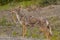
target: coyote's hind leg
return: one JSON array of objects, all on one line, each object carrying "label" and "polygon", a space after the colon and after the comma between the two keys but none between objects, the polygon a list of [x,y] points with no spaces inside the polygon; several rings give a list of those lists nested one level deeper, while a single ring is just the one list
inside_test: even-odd
[{"label": "coyote's hind leg", "polygon": [[40,31],[44,33],[44,34],[47,39],[47,40],[51,40],[51,38],[50,33],[46,27],[40,27]]}]

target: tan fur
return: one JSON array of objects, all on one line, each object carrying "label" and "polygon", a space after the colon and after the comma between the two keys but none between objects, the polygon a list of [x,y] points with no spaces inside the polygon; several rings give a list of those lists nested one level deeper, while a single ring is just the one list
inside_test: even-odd
[{"label": "tan fur", "polygon": [[[50,28],[49,23],[49,22],[45,20],[47,19],[43,19],[39,17],[37,18],[33,16],[28,16],[28,17],[24,15],[20,16],[22,15],[19,16],[18,12],[13,10],[12,13],[15,13],[18,20],[21,25],[22,25],[23,29],[23,37],[25,37],[26,33],[27,29],[26,31],[27,25],[32,26],[32,27],[36,24],[40,26],[40,30],[44,33],[47,39],[51,38],[50,37],[50,33],[51,35],[50,30],[51,32],[51,26]],[[20,17],[20,18],[19,19],[19,17]]]}]

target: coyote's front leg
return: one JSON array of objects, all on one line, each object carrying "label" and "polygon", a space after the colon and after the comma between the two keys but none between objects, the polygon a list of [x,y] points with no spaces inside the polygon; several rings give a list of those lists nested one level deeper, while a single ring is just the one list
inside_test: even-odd
[{"label": "coyote's front leg", "polygon": [[23,34],[22,32],[23,37],[25,37],[27,30],[26,25],[25,24],[21,25],[23,26]]}]

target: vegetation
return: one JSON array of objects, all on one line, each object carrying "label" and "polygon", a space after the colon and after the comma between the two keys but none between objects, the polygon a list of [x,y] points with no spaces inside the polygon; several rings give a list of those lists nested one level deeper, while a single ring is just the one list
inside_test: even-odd
[{"label": "vegetation", "polygon": [[8,3],[17,2],[29,1],[32,1],[36,3],[36,1],[38,1],[38,3],[43,4],[56,4],[57,0],[4,0],[0,0],[0,5],[4,5]]},{"label": "vegetation", "polygon": [[[19,29],[19,27],[21,28],[20,26],[17,26],[17,28],[15,27],[12,28],[12,27],[9,27],[9,26],[12,26],[10,22],[8,24],[6,20],[7,20],[4,16],[1,20],[3,21],[0,21],[0,25],[2,25],[2,26],[7,26],[7,27],[2,27],[2,29],[0,29],[1,30],[3,31],[3,34],[5,32],[7,33],[9,31],[9,32],[12,32],[11,36],[21,36],[21,34],[22,32],[20,30],[22,30],[22,29]],[[51,40],[59,40],[60,39],[60,36],[59,35],[60,35],[60,27],[59,26],[60,26],[60,18],[58,16],[50,17],[50,18],[48,18],[51,24],[52,23],[53,25],[51,25],[53,29],[52,30],[53,31],[53,36],[52,36]],[[38,27],[33,27],[33,28],[31,28],[29,27],[27,28],[28,31],[27,30],[26,37],[33,37],[33,38],[45,38],[44,36],[42,36],[43,34],[41,34],[40,30],[38,30],[39,28]],[[20,31],[20,33],[14,30],[19,30]],[[9,24],[10,23],[10,25]],[[14,29],[12,30],[12,29]],[[31,31],[31,30],[33,30]],[[0,34],[1,35],[1,33]],[[10,35],[10,33],[9,34]],[[7,24],[6,23],[7,23]],[[16,29],[15,29],[16,28]],[[18,28],[18,29],[17,28]],[[10,30],[11,30],[11,31]]]},{"label": "vegetation", "polygon": [[[17,6],[27,7],[27,6],[31,6],[31,5],[37,5],[37,6],[47,6],[47,5],[51,5],[51,4],[58,4],[58,1],[60,1],[60,0],[0,0],[0,10],[6,10],[11,8],[13,8]],[[22,32],[21,32],[22,29],[19,24],[17,24],[17,27],[15,27],[16,25],[15,24],[13,24],[7,20],[7,18],[4,16],[2,18],[0,18],[0,26],[2,26],[2,28],[0,28],[0,34],[5,33],[5,32],[8,33],[9,32],[9,35],[11,33],[13,36],[20,36]],[[52,40],[59,40],[60,39],[60,18],[58,16],[50,17],[50,18],[48,18],[50,23],[50,22],[52,25],[51,25],[53,29],[52,30],[53,31],[53,35],[52,38],[51,38]],[[40,30],[38,31],[38,28],[36,27],[30,29],[29,28],[27,28],[28,31],[27,30],[26,37],[41,38],[41,37],[43,38],[43,36],[41,35]],[[18,30],[19,32],[15,31],[15,30]],[[13,26],[13,27],[10,27],[10,26]],[[6,26],[5,28],[4,26]],[[1,30],[3,31],[1,32]],[[32,32],[31,32],[32,29]],[[19,28],[21,28],[19,29]],[[16,29],[15,28],[16,28]]]},{"label": "vegetation", "polygon": [[13,24],[7,20],[7,19],[4,15],[1,19],[0,17],[0,26],[12,26],[16,24]]},{"label": "vegetation", "polygon": [[25,7],[33,5],[44,6],[50,5],[53,4],[58,4],[58,3],[60,0],[0,0],[0,10],[4,10],[5,8],[5,10],[10,8],[14,8],[16,6],[21,6]]}]

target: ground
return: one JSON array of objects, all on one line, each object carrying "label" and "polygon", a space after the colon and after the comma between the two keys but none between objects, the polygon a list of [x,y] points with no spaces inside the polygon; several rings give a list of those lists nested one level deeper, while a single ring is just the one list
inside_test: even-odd
[{"label": "ground", "polygon": [[[46,7],[43,7],[43,8],[37,8],[37,10],[31,10],[31,11],[27,11],[27,9],[23,9],[21,10],[21,13],[25,14],[26,16],[29,16],[32,15],[36,17],[41,17],[42,16],[42,17],[46,17],[49,20],[50,23],[52,28],[52,31],[53,31],[53,36],[52,36],[52,40],[59,40],[60,39],[60,5],[51,5]],[[0,11],[0,35],[1,35],[0,40],[2,39],[3,40],[6,40],[9,39],[9,38],[7,38],[9,36],[9,37],[12,37],[12,39],[10,38],[10,40],[14,40],[15,39],[15,40],[20,40],[22,38],[21,36],[22,36],[22,27],[20,26],[20,24],[17,23],[15,24],[14,21],[12,20],[13,18],[12,18],[12,15],[9,10],[2,10]],[[40,39],[46,38],[43,36],[43,34],[41,35],[41,34],[38,29],[37,27],[34,27],[32,29],[29,26],[27,30],[28,30],[26,35],[27,38],[24,38],[22,40],[25,40],[26,39],[26,40],[40,40]],[[18,37],[19,35],[20,39],[19,38],[16,38],[16,39],[14,37]],[[33,31],[33,33],[31,31]],[[3,35],[5,35],[5,37]],[[3,37],[1,38],[1,37]],[[4,39],[4,38],[6,38]],[[31,37],[32,37],[32,38]],[[3,38],[3,39],[2,38]],[[36,39],[35,39],[36,38]]]}]

